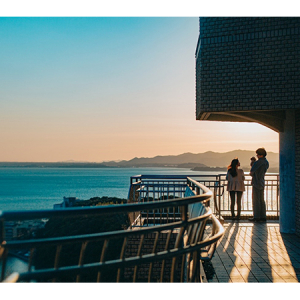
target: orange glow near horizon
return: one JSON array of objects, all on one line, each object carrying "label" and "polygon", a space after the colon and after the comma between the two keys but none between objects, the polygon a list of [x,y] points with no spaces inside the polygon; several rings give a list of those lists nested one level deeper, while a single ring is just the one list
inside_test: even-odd
[{"label": "orange glow near horizon", "polygon": [[107,132],[100,130],[90,130],[78,127],[76,134],[71,128],[46,128],[42,126],[34,130],[24,126],[25,131],[19,131],[10,136],[8,132],[1,134],[1,141],[6,140],[6,147],[1,147],[1,161],[14,161],[51,162],[68,160],[98,162],[112,160],[127,160],[137,157],[153,157],[159,155],[177,155],[188,152],[195,153],[200,153],[208,151],[221,152],[226,152],[234,150],[255,150],[260,147],[264,147],[270,152],[278,152],[278,134],[269,129],[257,124],[240,123],[212,122],[208,121],[182,122],[182,128],[174,121],[174,128],[162,126],[160,130],[158,124],[141,129],[141,123],[137,129],[124,125],[122,130],[116,126],[116,128],[106,128]]}]

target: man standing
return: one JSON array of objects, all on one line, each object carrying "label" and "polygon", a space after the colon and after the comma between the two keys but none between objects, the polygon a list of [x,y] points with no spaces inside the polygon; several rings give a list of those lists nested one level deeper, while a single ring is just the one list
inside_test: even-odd
[{"label": "man standing", "polygon": [[254,163],[251,168],[250,173],[252,177],[252,191],[253,213],[253,218],[248,219],[251,221],[258,222],[266,222],[266,205],[264,200],[265,174],[269,167],[269,163],[266,158],[267,154],[265,148],[260,148],[256,150],[256,155],[258,159]]}]

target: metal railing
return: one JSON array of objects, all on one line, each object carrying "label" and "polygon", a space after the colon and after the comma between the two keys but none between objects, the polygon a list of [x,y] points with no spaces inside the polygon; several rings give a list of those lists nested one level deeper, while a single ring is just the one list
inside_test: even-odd
[{"label": "metal railing", "polygon": [[[10,282],[40,281],[44,282],[53,281],[63,282],[68,281],[89,281],[136,282],[140,281],[157,282],[190,282],[201,281],[200,270],[200,260],[210,260],[213,256],[217,242],[222,236],[224,232],[223,227],[207,205],[210,201],[213,194],[207,187],[191,178],[185,177],[185,194],[180,191],[174,196],[179,198],[155,197],[160,193],[157,184],[142,185],[138,183],[132,183],[129,195],[133,203],[84,208],[73,208],[57,210],[24,211],[4,212],[0,213],[0,255],[2,263],[1,279]],[[99,233],[53,237],[33,238],[22,240],[5,240],[5,224],[9,221],[61,219],[65,221],[69,218],[87,218],[127,213],[133,220],[129,229]],[[21,249],[28,249],[27,271],[6,273],[7,260],[11,252]],[[52,249],[51,265],[40,267],[36,266],[36,257]],[[62,260],[63,255],[75,257],[75,262],[66,266]],[[93,261],[88,254],[89,246],[93,250],[98,249]],[[145,198],[145,188],[153,192],[153,199]],[[177,188],[178,184],[174,184],[174,193]],[[134,198],[138,194],[139,202]],[[177,178],[170,178],[171,182]],[[172,211],[176,214],[167,214]],[[65,254],[67,247],[69,252]],[[164,194],[169,192],[164,190]]]},{"label": "metal railing", "polygon": [[[230,216],[230,198],[226,186],[227,188],[226,174],[211,175],[207,174],[201,175],[196,175],[176,175],[172,176],[166,175],[139,175],[131,177],[131,188],[136,190],[134,197],[131,190],[129,193],[133,202],[143,202],[148,201],[149,198],[158,200],[171,197],[182,197],[185,191],[185,187],[188,183],[187,177],[204,185],[213,191],[214,195],[213,200],[210,204],[213,213],[219,216]],[[279,217],[279,204],[280,200],[279,193],[279,174],[265,174],[265,188],[264,192],[267,212],[267,216]],[[252,194],[251,177],[249,173],[245,173],[245,191],[242,198],[242,207],[241,211],[242,215],[250,215],[253,213],[252,200]]]},{"label": "metal railing", "polygon": [[[278,218],[279,216],[279,204],[280,200],[279,193],[279,174],[265,174],[265,179],[264,200],[265,198],[267,216],[270,216]],[[217,186],[218,186],[216,198],[217,198],[217,204],[219,209],[218,214],[225,216],[230,214],[230,198],[226,188],[227,183],[225,174],[220,174],[217,179]],[[248,215],[253,215],[252,196],[251,176],[247,172],[245,175],[245,191],[243,194],[242,201],[241,214]]]}]

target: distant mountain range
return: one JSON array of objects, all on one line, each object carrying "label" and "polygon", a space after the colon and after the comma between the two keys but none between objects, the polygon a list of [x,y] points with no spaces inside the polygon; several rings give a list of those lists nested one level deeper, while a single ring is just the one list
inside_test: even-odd
[{"label": "distant mountain range", "polygon": [[[247,150],[235,150],[229,152],[221,153],[209,151],[207,152],[195,154],[191,153],[186,153],[178,155],[158,156],[147,158],[143,157],[139,158],[136,157],[130,160],[112,161],[108,161],[100,163],[66,161],[68,162],[55,162],[51,163],[43,162],[0,162],[0,167],[65,167],[98,168],[115,167],[117,168],[124,167],[128,168],[133,167],[137,168],[140,167],[165,167],[188,168],[195,170],[201,171],[214,170],[218,171],[225,170],[233,158],[238,157],[242,167],[247,173],[250,169],[250,157],[255,156],[255,152]],[[279,153],[268,152],[267,158],[270,164],[269,172],[278,172],[279,168]]]},{"label": "distant mountain range", "polygon": [[[108,166],[129,167],[166,167],[189,168],[197,168],[198,170],[210,168],[211,169],[226,169],[230,163],[233,158],[238,157],[242,167],[245,171],[250,170],[250,157],[255,156],[255,152],[246,150],[235,150],[229,152],[221,153],[209,151],[207,152],[195,154],[191,153],[186,153],[178,155],[160,156],[156,156],[152,158],[137,158],[137,157],[127,161],[113,162],[104,162],[102,163]],[[270,164],[270,169],[276,169],[278,172],[279,166],[279,154],[272,152],[268,152],[267,158]]]}]

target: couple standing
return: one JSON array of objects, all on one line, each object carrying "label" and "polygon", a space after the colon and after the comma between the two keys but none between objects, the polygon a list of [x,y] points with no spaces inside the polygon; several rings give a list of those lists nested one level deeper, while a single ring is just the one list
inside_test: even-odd
[{"label": "couple standing", "polygon": [[[248,220],[252,221],[266,221],[266,207],[264,199],[264,188],[265,184],[264,177],[266,172],[269,167],[269,164],[266,158],[267,154],[265,148],[260,148],[256,150],[257,161],[253,156],[251,159],[251,167],[250,174],[252,177],[252,183],[251,181],[252,189],[253,217]],[[234,219],[240,219],[241,205],[241,201],[242,195],[245,190],[244,179],[245,181],[244,172],[242,169],[239,169],[240,163],[237,158],[232,160],[231,164],[228,167],[228,171],[226,177],[228,184],[227,189],[230,193],[231,205],[231,214]],[[235,204],[235,200],[237,200],[237,216],[235,216],[234,209]]]}]

